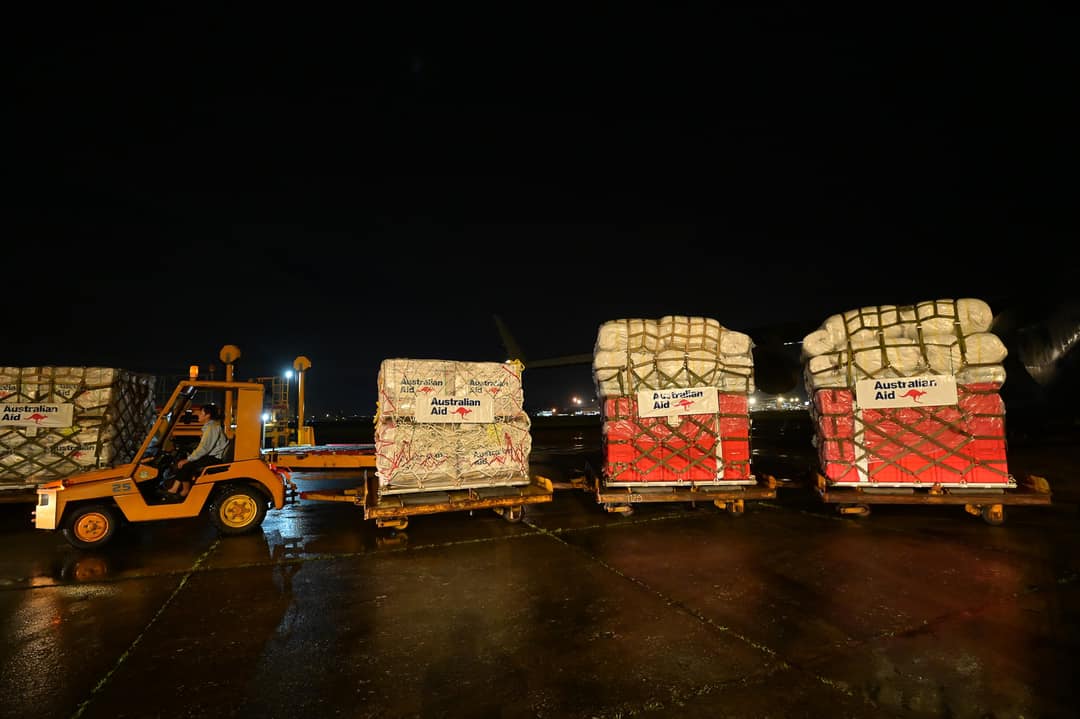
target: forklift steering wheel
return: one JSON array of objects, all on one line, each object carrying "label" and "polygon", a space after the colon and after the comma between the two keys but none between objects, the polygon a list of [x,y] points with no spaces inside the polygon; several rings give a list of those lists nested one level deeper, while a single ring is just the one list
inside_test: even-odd
[{"label": "forklift steering wheel", "polygon": [[163,472],[170,467],[175,467],[177,460],[174,452],[168,451],[163,451],[154,458],[150,464]]}]

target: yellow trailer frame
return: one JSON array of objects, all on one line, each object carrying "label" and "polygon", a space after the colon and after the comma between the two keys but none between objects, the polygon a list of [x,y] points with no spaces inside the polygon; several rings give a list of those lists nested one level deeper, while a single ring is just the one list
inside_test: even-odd
[{"label": "yellow trailer frame", "polygon": [[722,510],[726,510],[734,516],[740,516],[744,513],[746,501],[776,499],[778,483],[771,475],[763,475],[752,485],[726,485],[690,483],[685,486],[650,486],[646,483],[632,487],[607,487],[599,477],[595,478],[590,485],[582,478],[573,480],[570,485],[591,489],[599,503],[608,511],[628,516],[633,513],[633,504],[657,502],[710,502]]},{"label": "yellow trailer frame", "polygon": [[965,512],[982,518],[990,525],[1001,525],[1005,520],[1005,505],[1050,505],[1052,500],[1050,486],[1045,478],[1030,474],[1019,479],[1015,488],[1005,488],[997,491],[982,489],[967,490],[942,487],[938,485],[915,488],[892,488],[832,487],[825,476],[818,473],[816,477],[816,492],[824,503],[835,504],[839,514],[861,517],[870,515],[870,504],[893,504],[964,505]]},{"label": "yellow trailer frame", "polygon": [[511,522],[518,522],[523,518],[526,505],[550,502],[553,498],[553,483],[545,477],[537,475],[530,478],[529,483],[519,485],[483,487],[455,490],[412,492],[389,495],[379,495],[376,476],[369,476],[358,486],[343,490],[314,490],[300,492],[300,498],[316,501],[347,502],[363,508],[365,519],[373,519],[378,527],[405,529],[411,516],[481,509],[491,509]]}]

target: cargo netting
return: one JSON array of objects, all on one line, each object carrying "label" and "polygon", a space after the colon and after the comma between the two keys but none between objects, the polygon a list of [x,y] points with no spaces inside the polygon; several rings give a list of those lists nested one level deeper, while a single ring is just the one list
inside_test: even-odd
[{"label": "cargo netting", "polygon": [[115,466],[131,461],[155,418],[154,377],[115,368],[44,366],[40,367],[0,367],[0,403],[9,408],[70,406],[72,420],[69,426],[46,426],[15,424],[17,412],[3,413],[9,419],[0,419],[0,487],[10,488],[35,485],[92,469]]},{"label": "cargo netting", "polygon": [[[1002,487],[1015,485],[1006,462],[1005,409],[999,392],[1006,376],[1002,363],[1008,351],[999,338],[990,331],[994,315],[983,300],[966,298],[957,300],[940,299],[907,306],[887,305],[866,307],[831,316],[804,339],[802,349],[805,385],[810,396],[815,445],[826,480],[839,485],[881,486]],[[948,401],[927,399],[939,386],[955,390]]]},{"label": "cargo netting", "polygon": [[[601,324],[594,351],[593,376],[599,398],[603,399],[603,481],[607,486],[706,484],[750,484],[755,481],[750,470],[750,438],[749,395],[754,389],[752,343],[748,335],[728,329],[711,317],[667,316],[657,319],[618,319]],[[639,405],[643,396],[650,406]]]}]

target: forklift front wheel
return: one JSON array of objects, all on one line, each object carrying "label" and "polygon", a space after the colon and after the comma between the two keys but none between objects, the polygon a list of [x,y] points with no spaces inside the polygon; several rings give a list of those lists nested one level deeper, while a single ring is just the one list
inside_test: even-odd
[{"label": "forklift front wheel", "polygon": [[62,531],[63,536],[73,546],[80,549],[88,549],[101,547],[108,543],[115,533],[119,520],[115,509],[106,505],[95,504],[81,506],[72,511]]}]

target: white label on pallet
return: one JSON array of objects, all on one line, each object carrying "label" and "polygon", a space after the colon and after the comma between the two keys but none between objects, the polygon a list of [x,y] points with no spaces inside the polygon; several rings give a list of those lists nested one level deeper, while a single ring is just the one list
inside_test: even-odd
[{"label": "white label on pallet", "polygon": [[642,390],[637,393],[638,417],[656,417],[698,414],[714,414],[719,412],[717,387],[670,389],[662,390]]},{"label": "white label on pallet", "polygon": [[73,423],[73,403],[32,403],[0,403],[0,425],[32,427],[71,427]]},{"label": "white label on pallet", "polygon": [[861,408],[886,408],[954,405],[959,403],[955,376],[950,375],[924,375],[904,378],[870,379],[857,381],[855,385],[856,404]]},{"label": "white label on pallet", "polygon": [[415,413],[415,421],[419,422],[440,423],[490,423],[494,421],[494,399],[490,396],[483,395],[479,396],[433,397],[426,396],[417,398]]}]

